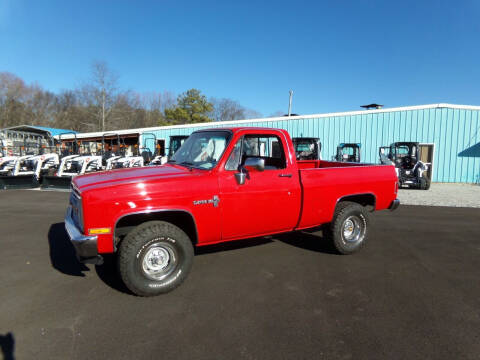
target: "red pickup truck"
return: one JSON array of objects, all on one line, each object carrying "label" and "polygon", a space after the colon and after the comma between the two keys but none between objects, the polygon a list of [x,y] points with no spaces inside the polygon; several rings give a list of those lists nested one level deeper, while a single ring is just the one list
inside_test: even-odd
[{"label": "red pickup truck", "polygon": [[131,169],[120,169],[74,177],[65,226],[80,262],[102,264],[102,254],[118,253],[117,261],[120,275],[127,287],[134,293],[141,296],[152,296],[172,290],[187,277],[193,262],[194,247],[315,227],[323,224],[323,233],[341,254],[354,253],[366,243],[370,211],[397,208],[399,204],[397,197],[398,182],[394,167],[390,165],[375,165],[314,160],[297,161],[290,135],[285,130],[260,128],[218,128],[194,132],[166,165]]}]

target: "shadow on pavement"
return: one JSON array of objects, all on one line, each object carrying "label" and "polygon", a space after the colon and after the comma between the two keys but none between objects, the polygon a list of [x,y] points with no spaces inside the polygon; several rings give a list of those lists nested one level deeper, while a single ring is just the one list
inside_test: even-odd
[{"label": "shadow on pavement", "polygon": [[62,273],[73,276],[85,276],[84,271],[89,271],[88,267],[80,263],[76,257],[74,248],[69,239],[64,226],[64,222],[60,223],[52,224],[48,233],[48,240],[50,248],[50,257],[51,263],[54,268]]},{"label": "shadow on pavement", "polygon": [[0,333],[0,348],[2,352],[4,360],[13,360],[15,359],[14,354],[15,342],[13,334],[10,332],[6,333],[8,334],[2,335]]},{"label": "shadow on pavement", "polygon": [[[239,240],[206,246],[195,248],[195,256],[199,256],[212,253],[236,250],[251,247],[264,245],[278,241],[293,246],[308,250],[313,251],[331,254],[338,254],[330,243],[321,236],[302,231],[276,235],[273,237],[264,237]],[[87,267],[79,262],[76,257],[74,249],[69,240],[66,232],[64,228],[64,222],[51,225],[49,233],[50,254],[52,266],[59,271],[68,275],[77,276],[85,276],[82,271],[90,271]],[[116,256],[113,254],[104,256],[104,264],[100,266],[95,266],[95,270],[100,279],[108,286],[122,293],[131,294],[131,293],[121,280],[117,270]]]},{"label": "shadow on pavement", "polygon": [[128,294],[132,294],[128,288],[126,287],[121,279],[117,269],[117,259],[116,254],[108,254],[103,256],[104,258],[104,264],[97,266],[95,266],[95,270],[98,276],[105,284],[114,289],[120,292]]},{"label": "shadow on pavement", "polygon": [[[120,292],[128,294],[133,294],[125,285],[121,279],[117,267],[117,258],[115,253],[110,255],[104,255],[104,264],[100,266],[95,266],[95,271],[101,280],[110,287]],[[266,244],[272,242],[272,240],[267,238],[256,238],[252,239],[242,240],[219,244],[195,248],[195,256],[244,248]]]},{"label": "shadow on pavement", "polygon": [[324,253],[329,254],[339,255],[339,254],[334,247],[333,244],[322,236],[308,232],[304,231],[298,231],[294,232],[276,235],[274,239],[289,245],[311,251]]},{"label": "shadow on pavement", "polygon": [[227,242],[211,245],[203,246],[195,248],[195,255],[201,255],[219,252],[235,250],[245,248],[267,244],[272,242],[272,239],[269,237],[262,237],[260,238],[253,238],[242,240],[238,240]]},{"label": "shadow on pavement", "polygon": [[331,254],[338,254],[331,242],[318,234],[319,230],[320,229],[316,228],[312,229],[312,233],[308,231],[299,231],[286,233],[264,237],[254,238],[242,240],[238,240],[195,248],[195,255],[201,255],[219,252],[228,251],[257,246],[268,244],[277,241],[293,246],[307,250]]}]

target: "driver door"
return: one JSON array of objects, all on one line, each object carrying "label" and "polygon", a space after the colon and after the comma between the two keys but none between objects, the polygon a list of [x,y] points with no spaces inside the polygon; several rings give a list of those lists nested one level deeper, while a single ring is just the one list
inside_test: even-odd
[{"label": "driver door", "polygon": [[[275,135],[246,135],[237,141],[227,161],[224,169],[219,174],[220,202],[222,222],[222,240],[250,237],[291,230],[295,227],[299,217],[301,202],[301,196],[298,171],[291,168],[287,162],[284,153],[285,144]],[[235,174],[238,170],[238,166],[243,164],[248,157],[262,157],[265,161],[265,171],[249,169],[244,185],[239,185],[235,178]]]}]

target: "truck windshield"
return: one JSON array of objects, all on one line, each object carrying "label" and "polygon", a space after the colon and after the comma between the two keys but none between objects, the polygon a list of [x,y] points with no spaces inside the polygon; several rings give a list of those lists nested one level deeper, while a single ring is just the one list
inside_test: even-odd
[{"label": "truck windshield", "polygon": [[173,156],[185,141],[188,137],[189,136],[172,136],[170,139],[169,154],[169,158],[172,158]]},{"label": "truck windshield", "polygon": [[211,169],[216,166],[229,142],[231,138],[231,133],[227,131],[204,131],[194,133],[190,136],[175,154],[170,161],[180,165],[202,169]]}]

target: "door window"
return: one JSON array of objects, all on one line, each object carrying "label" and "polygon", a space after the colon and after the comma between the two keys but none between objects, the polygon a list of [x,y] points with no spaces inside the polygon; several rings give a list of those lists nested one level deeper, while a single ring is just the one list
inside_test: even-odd
[{"label": "door window", "polygon": [[265,160],[265,170],[274,170],[286,168],[286,160],[280,140],[277,136],[255,135],[246,135],[236,143],[226,163],[225,168],[227,170],[238,170],[239,166],[244,164],[246,159],[250,157],[258,157]]}]

